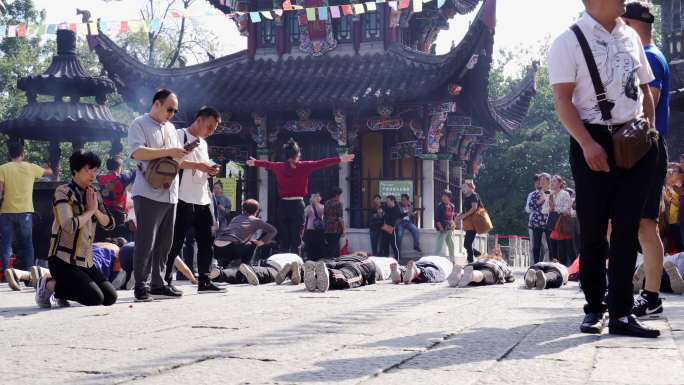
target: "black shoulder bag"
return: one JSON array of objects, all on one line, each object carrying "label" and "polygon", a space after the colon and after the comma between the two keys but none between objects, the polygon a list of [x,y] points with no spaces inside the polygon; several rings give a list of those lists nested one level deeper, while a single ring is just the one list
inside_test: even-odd
[{"label": "black shoulder bag", "polygon": [[[651,128],[648,122],[641,118],[638,118],[615,127],[612,131],[613,153],[616,165],[621,168],[626,169],[631,169],[635,165],[646,155],[657,140],[657,131]],[[588,43],[585,36],[577,24],[571,27],[578,40],[589,71],[603,120],[608,121],[612,119],[611,111],[615,105],[612,101],[608,100],[599,71]]]}]

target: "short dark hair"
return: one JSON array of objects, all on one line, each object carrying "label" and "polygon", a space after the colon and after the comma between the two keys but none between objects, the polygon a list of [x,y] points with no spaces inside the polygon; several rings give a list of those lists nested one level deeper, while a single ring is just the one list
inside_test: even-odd
[{"label": "short dark hair", "polygon": [[23,139],[11,139],[8,143],[8,151],[10,159],[14,159],[20,157],[24,152],[24,143]]},{"label": "short dark hair", "polygon": [[382,199],[382,198],[379,194],[375,194],[373,197],[373,199],[377,198]]},{"label": "short dark hair", "polygon": [[114,171],[118,169],[123,165],[123,161],[121,157],[115,156],[117,157],[112,157],[108,159],[107,158],[106,164],[107,170],[110,171]]},{"label": "short dark hair", "polygon": [[223,183],[220,181],[216,181],[215,183],[214,181],[213,187],[219,186],[220,187],[223,189]]},{"label": "short dark hair", "polygon": [[219,123],[221,120],[220,115],[218,111],[214,108],[207,106],[202,106],[198,111],[196,114],[195,119],[196,120],[201,117],[212,117],[216,119]]},{"label": "short dark hair", "polygon": [[173,94],[175,94],[174,92],[170,90],[165,88],[161,88],[155,93],[153,97],[152,104],[153,104],[157,101],[159,101],[162,105],[168,97]]},{"label": "short dark hair", "polygon": [[247,199],[242,205],[242,209],[244,213],[248,215],[252,215],[256,214],[260,207],[259,202],[253,199]]},{"label": "short dark hair", "polygon": [[388,195],[386,198],[386,199],[396,202],[396,197],[393,195]]},{"label": "short dark hair", "polygon": [[334,187],[332,190],[332,192],[333,196],[337,196],[342,194],[342,189],[339,187]]},{"label": "short dark hair", "polygon": [[287,143],[286,142],[283,146],[284,156],[286,160],[288,160],[294,158],[300,154],[301,152],[300,148],[296,141],[292,138],[290,138]]},{"label": "short dark hair", "polygon": [[72,175],[81,170],[83,167],[88,166],[91,168],[99,168],[101,165],[101,161],[99,157],[94,153],[90,151],[86,152],[82,150],[78,150],[71,155],[69,159],[70,170]]},{"label": "short dark hair", "polygon": [[402,194],[401,195],[402,200],[404,198],[406,198],[408,200],[410,199],[408,195],[409,194],[404,193]]},{"label": "short dark hair", "polygon": [[452,198],[452,194],[451,191],[447,190],[444,190],[441,194],[441,196],[446,196],[450,199]]}]

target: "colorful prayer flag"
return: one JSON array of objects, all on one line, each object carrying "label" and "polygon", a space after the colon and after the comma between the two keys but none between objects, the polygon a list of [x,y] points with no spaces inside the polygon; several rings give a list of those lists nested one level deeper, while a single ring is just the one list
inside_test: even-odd
[{"label": "colorful prayer flag", "polygon": [[348,5],[341,5],[342,10],[344,15],[347,16],[351,15],[353,14],[352,10],[352,6],[347,4]]},{"label": "colorful prayer flag", "polygon": [[47,28],[47,34],[53,35],[56,34],[57,26],[56,24],[49,24]]},{"label": "colorful prayer flag", "polygon": [[16,28],[18,28],[14,25],[9,25],[7,29],[7,37],[16,37]]},{"label": "colorful prayer flag", "polygon": [[374,2],[366,2],[365,5],[368,12],[376,11],[376,3]]},{"label": "colorful prayer flag", "polygon": [[68,29],[76,33],[78,29],[77,24],[75,23],[70,23]]},{"label": "colorful prayer flag", "polygon": [[363,14],[365,13],[365,9],[363,5],[364,4],[353,4],[354,10],[354,14],[359,15],[359,14]]},{"label": "colorful prayer flag", "polygon": [[16,37],[25,37],[26,35],[26,26],[22,23],[23,24],[19,24],[16,30]]},{"label": "colorful prayer flag", "polygon": [[157,19],[153,19],[150,26],[151,30],[151,32],[155,33],[160,31],[161,29],[161,21]]},{"label": "colorful prayer flag", "polygon": [[273,11],[278,17],[279,15],[279,17],[283,15],[283,10],[281,9],[276,9]]},{"label": "colorful prayer flag", "polygon": [[340,10],[339,6],[330,6],[330,11],[332,19],[333,18],[340,18]]},{"label": "colorful prayer flag", "polygon": [[405,9],[409,8],[409,0],[401,0],[399,4],[399,8],[401,9]]},{"label": "colorful prayer flag", "polygon": [[255,23],[259,23],[261,22],[261,18],[259,12],[249,12],[251,22]]},{"label": "colorful prayer flag", "polygon": [[412,0],[413,4],[413,11],[414,13],[418,13],[422,12],[422,8],[423,0]]},{"label": "colorful prayer flag", "polygon": [[306,12],[307,20],[310,21],[316,21],[316,8],[306,8]]},{"label": "colorful prayer flag", "polygon": [[97,25],[95,22],[91,22],[90,24],[89,22],[89,33],[96,36],[99,34]]},{"label": "colorful prayer flag", "polygon": [[388,3],[390,8],[395,11],[398,10],[398,5],[397,1],[389,1]]},{"label": "colorful prayer flag", "polygon": [[323,21],[324,20],[328,20],[328,11],[327,7],[319,7],[318,10],[318,14],[319,20]]},{"label": "colorful prayer flag", "polygon": [[46,34],[47,26],[48,25],[42,24],[40,25],[39,26],[37,32],[38,35],[41,36],[45,34]]},{"label": "colorful prayer flag", "polygon": [[377,0],[374,2],[379,3],[384,3],[387,1],[383,0]]},{"label": "colorful prayer flag", "polygon": [[268,20],[273,20],[273,17],[270,11],[262,11],[260,12],[263,17]]},{"label": "colorful prayer flag", "polygon": [[437,0],[437,7],[439,8],[443,8],[441,7],[445,4],[445,0]]},{"label": "colorful prayer flag", "polygon": [[126,21],[121,21],[120,24],[120,33],[127,33],[129,29],[128,26],[128,22]]},{"label": "colorful prayer flag", "polygon": [[293,5],[292,4],[292,9],[295,10],[303,10],[304,8],[303,6],[299,5],[295,5],[297,4]]},{"label": "colorful prayer flag", "polygon": [[31,24],[27,26],[26,31],[26,35],[30,37],[31,36],[32,36],[36,33],[37,29],[36,25]]}]

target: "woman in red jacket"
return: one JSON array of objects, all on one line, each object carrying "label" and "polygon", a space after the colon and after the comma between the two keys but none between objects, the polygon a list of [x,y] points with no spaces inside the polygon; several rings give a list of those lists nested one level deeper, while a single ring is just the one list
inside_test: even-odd
[{"label": "woman in red jacket", "polygon": [[279,198],[279,215],[283,229],[280,233],[283,249],[280,251],[300,254],[304,221],[304,198],[308,193],[308,176],[315,171],[342,163],[354,161],[354,154],[343,154],[338,157],[333,157],[315,161],[300,161],[301,151],[295,140],[291,138],[283,147],[286,162],[274,162],[258,160],[251,158],[246,162],[249,167],[261,167],[271,171],[275,175]]}]

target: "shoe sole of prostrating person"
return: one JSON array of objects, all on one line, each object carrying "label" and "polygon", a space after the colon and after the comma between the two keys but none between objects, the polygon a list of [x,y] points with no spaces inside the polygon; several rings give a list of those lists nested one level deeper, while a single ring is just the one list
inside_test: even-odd
[{"label": "shoe sole of prostrating person", "polygon": [[536,271],[531,269],[529,271],[528,269],[524,276],[525,286],[528,289],[532,289],[536,287]]},{"label": "shoe sole of prostrating person", "polygon": [[544,272],[540,270],[539,269],[536,273],[536,281],[535,288],[538,290],[544,290],[546,285],[546,278]]},{"label": "shoe sole of prostrating person", "polygon": [[464,288],[468,286],[472,281],[473,277],[473,270],[472,266],[466,266],[464,269],[463,275],[458,285],[460,288]]},{"label": "shoe sole of prostrating person", "polygon": [[684,293],[684,280],[682,277],[675,264],[670,261],[665,262],[663,267],[670,281],[670,285],[674,293],[679,294]]},{"label": "shoe sole of prostrating person", "polygon": [[316,285],[316,289],[321,292],[327,292],[330,286],[328,269],[325,262],[319,262],[315,265]]},{"label": "shoe sole of prostrating person", "polygon": [[307,261],[304,266],[304,282],[305,286],[308,291],[315,291],[317,286],[316,279],[315,266],[315,262]]},{"label": "shoe sole of prostrating person", "polygon": [[400,284],[402,281],[401,272],[399,271],[398,264],[396,263],[391,263],[390,266],[391,273],[390,276],[391,281],[395,284]]},{"label": "shoe sole of prostrating person", "polygon": [[21,291],[21,288],[19,284],[19,280],[14,271],[14,269],[9,269],[5,270],[5,277],[9,287],[13,290],[16,291]]},{"label": "shoe sole of prostrating person", "polygon": [[410,284],[413,280],[416,275],[417,271],[418,270],[416,266],[415,261],[412,260],[408,262],[404,275],[403,280],[404,284]]},{"label": "shoe sole of prostrating person", "polygon": [[30,271],[31,277],[31,286],[35,289],[37,286],[38,282],[42,276],[42,270],[37,266],[32,266]]},{"label": "shoe sole of prostrating person", "polygon": [[448,285],[451,287],[457,287],[458,284],[463,274],[463,269],[462,267],[458,265],[454,265],[453,269],[451,273],[447,279]]},{"label": "shoe sole of prostrating person", "polygon": [[[49,296],[46,301],[42,301],[42,299],[40,295],[41,291],[41,281],[43,281],[44,276],[38,283],[36,291],[34,296],[36,304],[41,308],[45,308],[48,309],[52,307],[51,300],[50,302]],[[44,288],[43,290],[48,290]]]},{"label": "shoe sole of prostrating person", "polygon": [[251,269],[251,267],[245,264],[241,264],[238,269],[245,277],[250,285],[257,286],[259,285],[259,281],[257,276],[255,272]]},{"label": "shoe sole of prostrating person", "polygon": [[638,294],[643,287],[645,276],[645,272],[644,265],[643,262],[635,272],[633,276],[633,282],[632,280],[633,288],[633,292],[634,294]]},{"label": "shoe sole of prostrating person", "polygon": [[290,272],[292,269],[292,263],[288,263],[279,271],[278,272],[275,277],[275,281],[276,285],[280,285],[286,280],[287,276]]},{"label": "shoe sole of prostrating person", "polygon": [[294,262],[290,264],[292,265],[291,269],[291,283],[294,285],[299,285],[302,281],[301,265],[297,262]]}]

